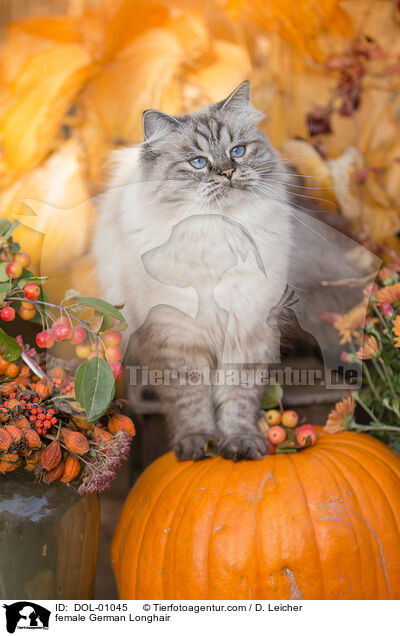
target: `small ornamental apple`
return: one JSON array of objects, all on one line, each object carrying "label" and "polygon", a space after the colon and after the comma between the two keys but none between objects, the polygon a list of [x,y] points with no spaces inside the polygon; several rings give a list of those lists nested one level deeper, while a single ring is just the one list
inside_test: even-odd
[{"label": "small ornamental apple", "polygon": [[103,339],[106,346],[109,347],[114,346],[118,346],[121,344],[122,340],[122,336],[120,332],[113,330],[109,330],[103,335]]},{"label": "small ornamental apple", "polygon": [[[30,320],[35,316],[36,312],[36,310],[34,306],[29,303],[22,303],[20,308],[18,312],[20,317],[25,320]],[[33,308],[24,308],[24,304],[29,305]]]},{"label": "small ornamental apple", "polygon": [[24,293],[25,297],[29,300],[34,300],[38,298],[40,294],[40,290],[39,286],[33,283],[28,283],[24,288]]},{"label": "small ornamental apple", "polygon": [[13,279],[19,278],[22,274],[23,268],[21,264],[15,261],[11,261],[6,267],[6,275]]},{"label": "small ornamental apple", "polygon": [[122,356],[122,353],[120,348],[116,346],[108,346],[105,353],[106,355],[106,359],[110,362],[117,361],[121,360]]},{"label": "small ornamental apple", "polygon": [[0,315],[1,319],[5,321],[11,321],[15,319],[15,309],[12,307],[8,306],[1,308]]},{"label": "small ornamental apple", "polygon": [[282,425],[288,428],[294,428],[297,426],[299,418],[297,413],[293,410],[287,410],[283,412],[282,417]]},{"label": "small ornamental apple", "polygon": [[275,409],[271,409],[266,411],[265,415],[265,419],[269,426],[275,426],[280,424],[281,422],[281,412]]},{"label": "small ornamental apple", "polygon": [[60,342],[71,338],[73,334],[73,329],[70,323],[67,318],[62,317],[54,322],[52,328],[54,338],[56,342]]},{"label": "small ornamental apple", "polygon": [[91,351],[91,347],[89,342],[85,342],[83,343],[78,345],[75,349],[76,354],[78,358],[85,359],[90,355]]},{"label": "small ornamental apple", "polygon": [[55,341],[54,342],[54,338],[53,333],[51,329],[48,329],[41,332],[36,335],[36,343],[38,347],[45,348],[49,348],[53,346]]},{"label": "small ornamental apple", "polygon": [[277,426],[273,426],[268,430],[267,437],[270,442],[275,445],[279,444],[285,441],[287,435],[285,430],[282,426],[276,425]]},{"label": "small ornamental apple", "polygon": [[317,436],[314,427],[310,424],[306,424],[301,426],[297,429],[296,436],[297,443],[302,447],[308,446],[315,445],[317,440]]},{"label": "small ornamental apple", "polygon": [[87,336],[87,334],[84,328],[80,326],[76,326],[73,330],[73,334],[71,339],[70,340],[71,344],[75,345],[79,345],[84,342]]},{"label": "small ornamental apple", "polygon": [[123,368],[120,362],[114,361],[108,362],[114,376],[115,380],[119,380],[122,379],[123,375]]},{"label": "small ornamental apple", "polygon": [[31,262],[31,258],[29,254],[25,252],[19,252],[15,257],[15,261],[22,265],[23,268],[28,268]]}]

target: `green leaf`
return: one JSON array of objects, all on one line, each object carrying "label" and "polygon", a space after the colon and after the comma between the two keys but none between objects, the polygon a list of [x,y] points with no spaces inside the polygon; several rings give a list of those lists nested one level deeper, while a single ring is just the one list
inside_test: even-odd
[{"label": "green leaf", "polygon": [[6,272],[6,268],[8,264],[7,262],[1,262],[0,265],[0,282],[5,282],[10,280],[10,279]]},{"label": "green leaf", "polygon": [[267,410],[276,406],[280,404],[283,396],[283,391],[280,385],[272,382],[266,386],[263,396],[262,400],[262,404],[261,409]]},{"label": "green leaf", "polygon": [[95,357],[82,363],[78,369],[75,380],[75,392],[76,398],[85,410],[86,416],[89,422],[96,420],[104,414],[108,408],[114,396],[115,390],[115,382],[114,377],[109,365],[104,359],[98,357]]},{"label": "green leaf", "polygon": [[0,222],[0,236],[4,236],[8,231],[11,226],[11,222],[7,219],[1,219]]},{"label": "green leaf", "polygon": [[10,238],[15,229],[19,226],[19,222],[16,220],[14,220],[13,223],[12,222],[6,231],[5,230],[4,238],[6,239]]},{"label": "green leaf", "polygon": [[67,289],[64,295],[64,300],[71,300],[82,297],[82,293],[74,289]]},{"label": "green leaf", "polygon": [[15,339],[10,336],[4,332],[4,330],[0,328],[0,347],[5,347],[5,360],[9,362],[13,362],[13,361],[18,359],[22,353],[22,349],[15,340]]},{"label": "green leaf", "polygon": [[23,289],[27,283],[28,284],[34,283],[39,285],[40,286],[43,282],[49,278],[49,276],[38,277],[33,276],[26,278],[22,278],[18,280],[18,283],[17,287]]},{"label": "green leaf", "polygon": [[113,321],[117,321],[117,324],[112,323],[113,329],[121,331],[127,328],[128,325],[120,311],[110,304],[105,301],[96,298],[90,297],[77,298],[77,303],[82,306],[90,308],[95,310],[103,315],[107,318]]}]

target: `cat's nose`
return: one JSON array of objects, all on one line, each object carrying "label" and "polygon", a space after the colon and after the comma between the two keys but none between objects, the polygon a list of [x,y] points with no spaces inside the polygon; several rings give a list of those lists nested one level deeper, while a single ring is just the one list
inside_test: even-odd
[{"label": "cat's nose", "polygon": [[236,168],[232,167],[231,168],[220,171],[219,170],[219,175],[222,175],[229,179],[231,179],[234,171],[236,170],[234,169]]}]

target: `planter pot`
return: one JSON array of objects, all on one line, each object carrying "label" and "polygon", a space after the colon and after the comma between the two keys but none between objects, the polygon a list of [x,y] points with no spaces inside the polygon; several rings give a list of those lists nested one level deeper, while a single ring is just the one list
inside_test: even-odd
[{"label": "planter pot", "polygon": [[32,475],[21,472],[0,477],[0,598],[5,600],[10,599],[30,600],[45,599],[88,599],[92,597],[96,565],[99,519],[99,504],[97,495],[87,495],[80,498],[74,489],[60,483],[54,483],[50,486],[36,483]]}]

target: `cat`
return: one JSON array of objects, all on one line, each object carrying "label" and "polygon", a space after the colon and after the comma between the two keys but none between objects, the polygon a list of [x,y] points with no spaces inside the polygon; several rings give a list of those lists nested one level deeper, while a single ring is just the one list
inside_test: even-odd
[{"label": "cat", "polygon": [[[210,105],[201,111],[174,117],[153,109],[143,112],[144,143],[137,147],[117,151],[112,177],[102,198],[94,240],[98,276],[106,299],[115,304],[125,303],[124,310],[132,334],[130,347],[141,365],[155,373],[155,389],[163,404],[176,457],[181,460],[197,460],[205,457],[207,441],[214,440],[221,456],[232,460],[259,459],[266,453],[266,442],[256,426],[264,384],[250,381],[256,371],[263,378],[269,364],[279,360],[280,330],[273,311],[287,288],[290,257],[295,248],[292,204],[289,193],[290,173],[258,126],[263,116],[250,104],[250,82],[244,81],[224,100]],[[213,383],[209,378],[216,371],[222,379]]]}]

